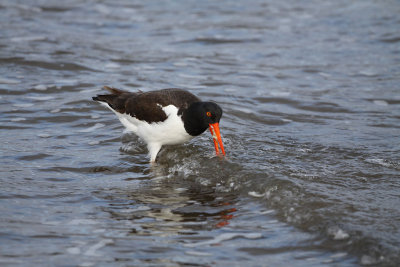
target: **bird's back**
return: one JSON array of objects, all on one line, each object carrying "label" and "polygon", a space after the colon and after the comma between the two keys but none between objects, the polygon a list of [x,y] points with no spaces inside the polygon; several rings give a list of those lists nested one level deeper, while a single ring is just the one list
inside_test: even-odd
[{"label": "bird's back", "polygon": [[182,114],[183,110],[188,108],[191,103],[200,101],[199,98],[187,91],[175,88],[164,89],[155,91],[143,92],[130,92],[114,88],[104,87],[107,90],[112,94],[100,95],[93,97],[94,100],[107,103],[110,108],[121,114],[127,114],[139,120],[149,122],[147,123],[157,122],[161,122],[167,119],[167,116],[162,108],[173,104],[178,110],[178,115]]}]

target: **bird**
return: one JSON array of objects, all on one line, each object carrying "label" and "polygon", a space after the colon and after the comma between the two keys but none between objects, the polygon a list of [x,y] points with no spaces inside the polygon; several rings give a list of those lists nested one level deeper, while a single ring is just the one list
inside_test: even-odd
[{"label": "bird", "polygon": [[176,88],[172,88],[143,92],[144,91],[131,92],[111,87],[105,86],[102,88],[107,90],[110,94],[100,94],[92,98],[94,100],[100,103],[115,113],[122,124],[129,131],[134,133],[147,144],[149,158],[151,163],[155,163],[158,154],[163,145],[174,145],[184,143],[201,134],[209,129],[213,139],[215,151],[218,156],[226,156],[219,128],[219,123],[223,112],[220,106],[213,102],[203,102],[196,96],[186,90]]}]

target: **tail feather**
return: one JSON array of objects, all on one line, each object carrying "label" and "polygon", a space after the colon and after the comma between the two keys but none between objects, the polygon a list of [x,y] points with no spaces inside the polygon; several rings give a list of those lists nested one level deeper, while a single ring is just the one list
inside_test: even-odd
[{"label": "tail feather", "polygon": [[112,87],[107,86],[103,86],[103,90],[104,89],[115,95],[120,95],[124,93],[127,93],[127,91],[126,91]]},{"label": "tail feather", "polygon": [[107,103],[111,106],[115,99],[119,97],[121,95],[125,93],[129,93],[129,92],[112,87],[106,86],[105,86],[102,88],[110,92],[112,94],[104,95],[99,95],[92,97],[93,100]]},{"label": "tail feather", "polygon": [[124,114],[125,110],[125,103],[128,97],[135,93],[133,93],[115,88],[106,86],[102,88],[110,92],[112,94],[105,94],[99,95],[92,97],[93,100],[106,103],[110,107],[114,110]]},{"label": "tail feather", "polygon": [[98,96],[92,97],[93,100],[103,102],[109,103],[113,101],[116,97],[119,97],[116,95],[96,95]]}]

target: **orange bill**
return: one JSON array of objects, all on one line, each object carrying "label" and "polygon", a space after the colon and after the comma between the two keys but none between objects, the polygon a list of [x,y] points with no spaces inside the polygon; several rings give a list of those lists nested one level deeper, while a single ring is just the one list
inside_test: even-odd
[{"label": "orange bill", "polygon": [[[217,156],[218,155],[220,155],[220,150],[218,149],[220,148],[223,155],[225,156],[225,153],[222,141],[220,134],[219,125],[219,123],[215,123],[213,124],[209,124],[209,128],[212,135],[215,148]],[[219,147],[217,146],[219,145]]]}]

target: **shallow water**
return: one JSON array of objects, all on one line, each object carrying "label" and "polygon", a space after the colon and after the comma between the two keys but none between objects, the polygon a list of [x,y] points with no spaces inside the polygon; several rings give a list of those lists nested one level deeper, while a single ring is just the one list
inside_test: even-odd
[{"label": "shallow water", "polygon": [[[218,266],[350,266],[365,265],[396,266],[400,264],[400,153],[399,139],[400,117],[400,4],[396,1],[260,1],[107,1],[9,1],[0,2],[0,132],[1,136],[0,203],[0,265],[51,265]],[[91,100],[105,84],[134,91],[177,87],[186,88],[203,99],[218,102],[224,110],[221,128],[228,157],[226,161],[215,157],[210,135],[206,133],[187,144],[163,148],[156,166],[147,164],[146,148],[135,136],[124,132],[115,115]]]}]

